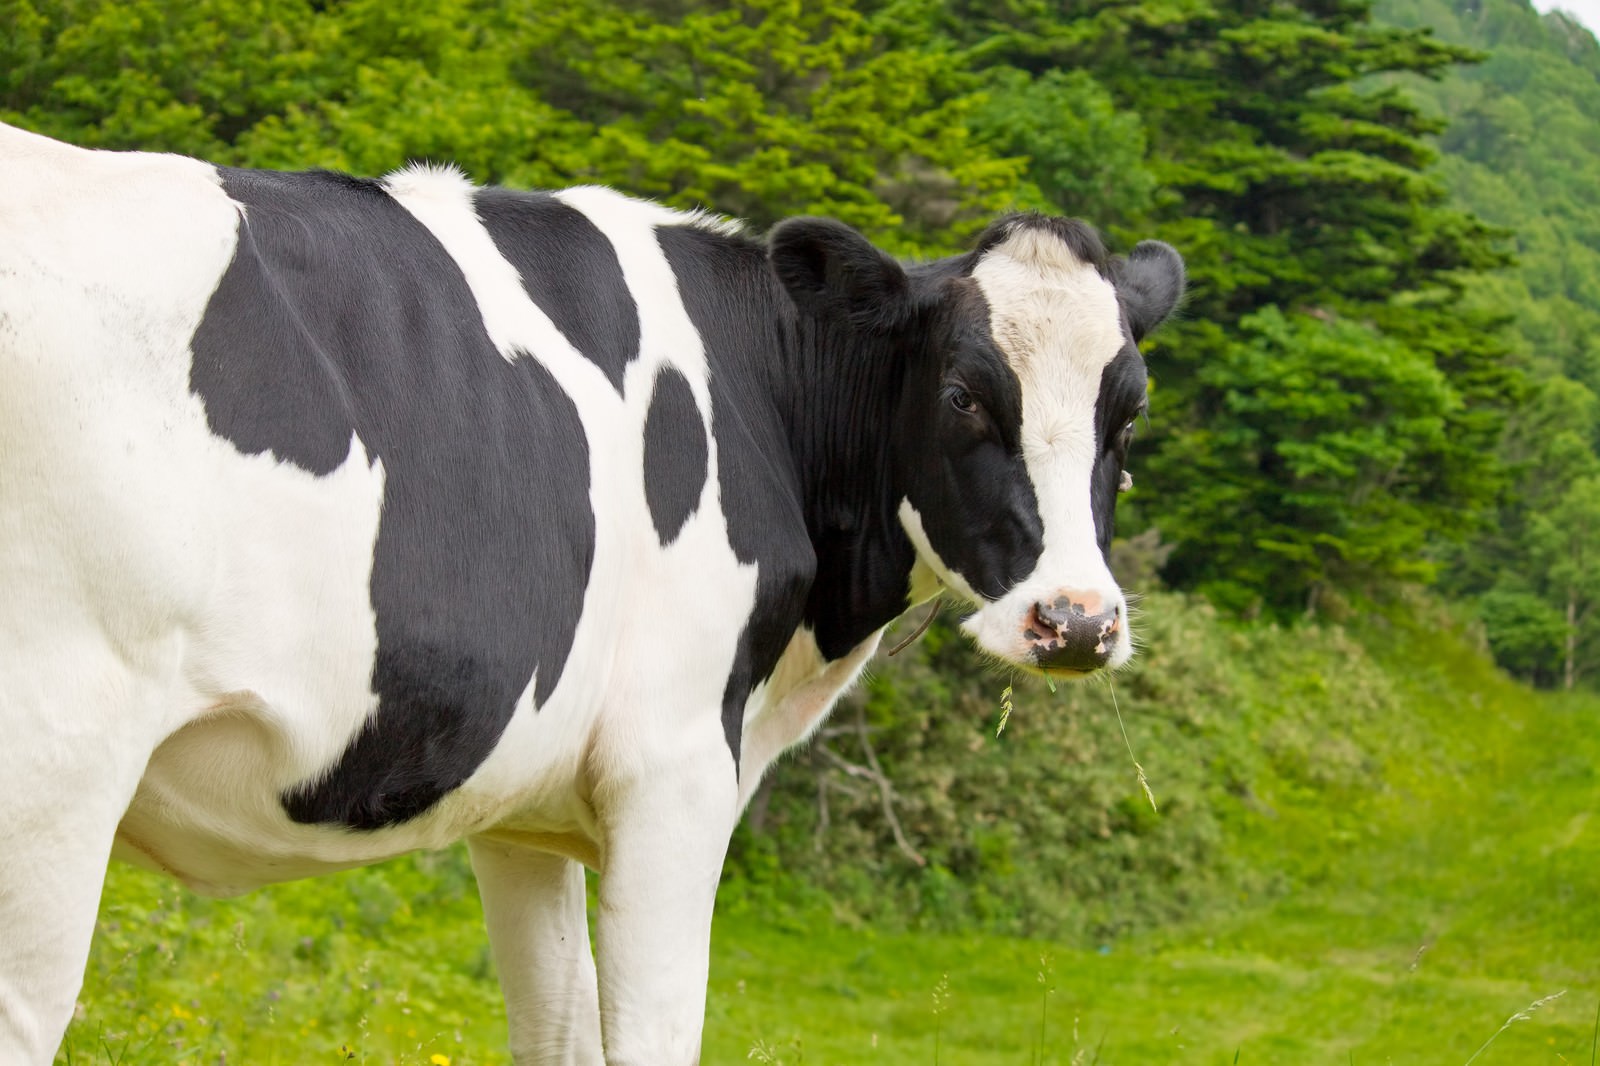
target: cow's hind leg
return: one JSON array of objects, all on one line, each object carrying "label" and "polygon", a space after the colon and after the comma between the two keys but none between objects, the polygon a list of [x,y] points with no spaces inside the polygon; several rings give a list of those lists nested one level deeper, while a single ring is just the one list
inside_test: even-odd
[{"label": "cow's hind leg", "polygon": [[71,653],[61,646],[36,656],[12,657],[13,668],[0,671],[0,939],[0,1063],[48,1064],[72,1016],[88,953],[107,863],[116,829],[136,787],[151,748],[135,737],[128,716],[130,679],[106,658],[104,652]]},{"label": "cow's hind leg", "polygon": [[519,1066],[599,1066],[603,1063],[596,975],[588,934],[584,874],[581,864],[560,856],[486,838],[472,838],[469,848],[485,911],[485,919],[507,1009],[512,1053]]}]

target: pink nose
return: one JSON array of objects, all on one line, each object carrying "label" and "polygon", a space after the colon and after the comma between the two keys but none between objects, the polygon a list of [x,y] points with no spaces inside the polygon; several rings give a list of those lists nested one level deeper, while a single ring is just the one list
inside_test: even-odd
[{"label": "pink nose", "polygon": [[1122,610],[1120,602],[1107,610],[1104,597],[1100,593],[1082,590],[1061,590],[1052,600],[1037,602],[1029,613],[1023,634],[1030,643],[1036,663],[1041,666],[1087,672],[1104,667],[1111,656],[1122,620]]}]

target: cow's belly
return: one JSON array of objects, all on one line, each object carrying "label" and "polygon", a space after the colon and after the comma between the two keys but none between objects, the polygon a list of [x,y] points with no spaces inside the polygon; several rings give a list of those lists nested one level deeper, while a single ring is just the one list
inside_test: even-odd
[{"label": "cow's belly", "polygon": [[[543,817],[526,828],[557,836],[581,835],[584,827],[570,798],[581,746],[575,731],[556,728],[577,709],[553,699],[542,715],[533,713],[531,693],[524,693],[518,713],[541,722],[522,768],[524,787],[516,797],[471,788],[471,780],[418,817],[370,831],[294,821],[283,799],[300,786],[338,772],[341,756],[379,706],[371,684],[378,643],[368,588],[382,496],[383,468],[368,465],[358,443],[341,469],[318,479],[264,456],[214,455],[210,476],[191,480],[195,499],[207,501],[211,519],[204,535],[191,536],[189,565],[204,562],[205,582],[166,610],[191,622],[175,627],[172,642],[183,649],[173,668],[144,680],[171,725],[153,755],[118,833],[117,856],[172,874],[199,892],[225,894],[379,860],[419,848],[436,847],[506,818],[514,801]],[[413,755],[395,752],[397,776],[423,769],[400,764]],[[222,444],[197,440],[201,453]]]},{"label": "cow's belly", "polygon": [[469,781],[418,818],[371,832],[295,822],[285,812],[282,801],[284,775],[278,758],[285,737],[276,734],[270,713],[243,696],[180,731],[159,747],[118,830],[113,856],[173,876],[195,891],[209,895],[233,895],[265,885],[382,861],[414,850],[442,847],[473,833],[493,831],[594,865],[597,853],[593,817],[583,799],[577,754],[548,744],[535,762],[524,766],[520,789],[500,792]]},{"label": "cow's belly", "polygon": [[[346,770],[342,759],[371,718],[382,746],[384,720],[371,682],[380,640],[369,592],[373,546],[380,532],[384,469],[368,462],[358,440],[341,468],[319,478],[265,456],[242,457],[211,436],[197,440],[187,499],[206,519],[184,553],[168,553],[175,574],[198,564],[208,577],[164,612],[194,621],[174,628],[183,652],[175,668],[149,680],[175,725],[157,747],[118,834],[119,855],[169,873],[203,893],[224,894],[362,864],[490,831],[597,865],[599,833],[590,798],[598,776],[641,777],[687,733],[720,728],[722,696],[755,596],[756,570],[734,558],[719,508],[701,508],[670,545],[661,545],[639,498],[596,490],[596,554],[571,645],[554,690],[536,704],[537,678],[530,678],[508,722],[464,781],[415,817],[370,830],[296,822],[284,808],[287,794]],[[396,777],[425,774],[428,755],[394,751]]]}]

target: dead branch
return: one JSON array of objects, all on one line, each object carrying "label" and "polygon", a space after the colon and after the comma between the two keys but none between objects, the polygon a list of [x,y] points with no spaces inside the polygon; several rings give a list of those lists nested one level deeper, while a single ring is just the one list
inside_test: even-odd
[{"label": "dead branch", "polygon": [[818,820],[814,836],[814,850],[820,853],[823,849],[825,836],[831,823],[827,795],[827,781],[825,777],[818,777],[817,784]]},{"label": "dead branch", "polygon": [[860,745],[867,762],[865,777],[876,785],[879,795],[882,812],[891,829],[897,847],[919,867],[926,865],[926,860],[910,843],[903,830],[894,808],[892,784],[883,771],[872,746],[863,703],[857,702],[855,706],[855,726]]}]

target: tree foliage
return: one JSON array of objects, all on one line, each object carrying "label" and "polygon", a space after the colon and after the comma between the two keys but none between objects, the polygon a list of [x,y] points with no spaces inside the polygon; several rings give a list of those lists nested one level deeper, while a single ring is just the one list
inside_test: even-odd
[{"label": "tree foliage", "polygon": [[322,166],[376,174],[418,158],[458,163],[477,180],[536,186],[598,182],[684,206],[708,206],[764,225],[790,214],[828,213],[861,227],[902,252],[951,250],[1002,207],[1021,198],[1022,161],[979,147],[965,119],[984,99],[947,54],[889,47],[850,0],[753,0],[741,4],[635,5],[589,0],[566,4],[357,0],[325,5],[296,0],[206,0],[186,7],[153,0],[0,0],[0,20],[19,29],[0,49],[0,117],[86,145],[186,152],[233,164],[285,167]]},{"label": "tree foliage", "polygon": [[1431,535],[1461,523],[1450,493],[1440,489],[1452,461],[1449,424],[1464,401],[1426,352],[1402,344],[1365,325],[1267,308],[1243,319],[1233,342],[1195,371],[1195,404],[1206,416],[1169,434],[1170,444],[1151,459],[1151,478],[1165,484],[1191,483],[1161,513],[1162,530],[1181,544],[1208,546],[1188,563],[1190,573],[1218,604],[1244,608],[1256,602],[1287,612],[1313,607],[1311,598],[1330,587],[1359,588],[1385,580],[1427,582],[1434,572],[1427,550]]},{"label": "tree foliage", "polygon": [[1205,589],[1234,608],[1292,615],[1315,603],[1329,582],[1368,597],[1433,575],[1443,550],[1488,520],[1505,477],[1494,447],[1520,385],[1491,309],[1470,306],[1463,295],[1470,279],[1507,261],[1495,230],[1449,203],[1428,138],[1444,127],[1381,74],[1429,76],[1479,55],[1420,30],[1376,24],[1364,1],[1221,4],[1192,0],[1129,4],[1085,0],[1062,6],[1019,0],[993,5],[950,0],[921,6],[930,41],[952,41],[1017,98],[1068,77],[1080,97],[1097,88],[1114,102],[1119,119],[1139,118],[1146,158],[1128,169],[1123,198],[1096,196],[1096,185],[1045,179],[1063,164],[1015,134],[1001,143],[1031,156],[1030,177],[1069,213],[1091,204],[1131,237],[1152,229],[1184,250],[1191,275],[1186,320],[1162,333],[1151,362],[1156,385],[1147,471],[1137,479],[1134,526],[1155,526],[1174,547],[1164,576],[1181,586]]},{"label": "tree foliage", "polygon": [[1529,379],[1526,401],[1515,408],[1497,455],[1512,478],[1488,527],[1452,555],[1445,583],[1455,594],[1477,596],[1489,640],[1502,664],[1533,680],[1556,685],[1579,679],[1600,655],[1600,621],[1582,610],[1582,582],[1572,583],[1573,543],[1557,552],[1554,545],[1580,529],[1587,483],[1600,472],[1595,395],[1600,386],[1600,182],[1600,47],[1591,34],[1561,14],[1541,15],[1519,0],[1384,0],[1379,11],[1397,25],[1434,25],[1445,39],[1486,50],[1485,62],[1455,71],[1444,80],[1406,85],[1446,126],[1439,139],[1442,177],[1459,203],[1514,234],[1515,269],[1471,279],[1466,287],[1471,311],[1498,315],[1509,323],[1508,338]]},{"label": "tree foliage", "polygon": [[570,5],[533,5],[527,14],[532,57],[521,74],[542,96],[598,129],[591,160],[597,177],[670,202],[705,203],[765,226],[788,214],[828,214],[879,235],[905,250],[945,251],[1016,195],[1021,163],[977,150],[965,120],[978,98],[937,91],[952,74],[949,55],[887,46],[852,0],[749,0],[745,3],[684,5],[681,12],[618,4],[610,0],[584,0]]}]

